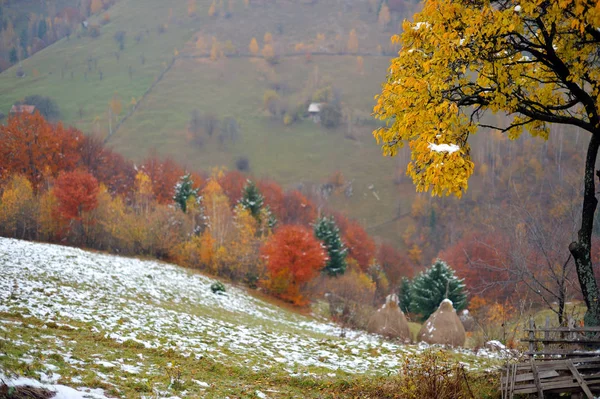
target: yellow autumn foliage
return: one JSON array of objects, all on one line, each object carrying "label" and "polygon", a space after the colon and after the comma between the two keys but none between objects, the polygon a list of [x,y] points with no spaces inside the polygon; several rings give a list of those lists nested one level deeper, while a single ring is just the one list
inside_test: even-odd
[{"label": "yellow autumn foliage", "polygon": [[[599,131],[600,81],[600,63],[596,62],[600,34],[595,27],[600,26],[600,7],[587,0],[564,0],[541,3],[537,0],[473,2],[460,0],[426,0],[422,11],[403,23],[403,34],[392,36],[392,42],[401,46],[398,56],[391,61],[386,82],[376,100],[374,116],[386,122],[386,126],[373,132],[385,155],[394,156],[406,143],[412,152],[407,174],[412,177],[418,191],[429,191],[434,195],[462,195],[468,187],[468,181],[474,170],[467,139],[482,126],[491,127],[501,131],[511,139],[517,139],[525,127],[532,136],[548,137],[548,123],[562,123],[578,126],[593,133]],[[503,126],[487,126],[481,117],[485,112],[509,114],[509,122]]]}]

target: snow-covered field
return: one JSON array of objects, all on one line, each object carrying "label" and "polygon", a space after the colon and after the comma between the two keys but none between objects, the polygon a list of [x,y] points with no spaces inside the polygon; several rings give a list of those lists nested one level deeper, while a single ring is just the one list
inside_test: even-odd
[{"label": "snow-covered field", "polygon": [[[341,374],[370,373],[388,374],[394,372],[404,357],[417,354],[421,347],[395,344],[361,332],[349,332],[341,339],[339,327],[287,311],[248,295],[245,291],[228,286],[226,295],[213,294],[210,289],[211,279],[173,265],[87,252],[78,249],[0,238],[0,373],[25,372],[44,382],[84,387],[91,375],[118,394],[123,384],[146,384],[156,375],[172,372],[164,369],[177,364],[161,364],[144,353],[173,354],[194,364],[206,361],[247,370],[253,373],[276,372],[294,376],[333,376]],[[494,362],[485,354],[461,354],[461,359],[473,368],[487,367]],[[213,382],[202,380],[202,373],[192,384],[200,390],[210,390]],[[124,349],[94,352],[98,345]],[[82,343],[72,337],[89,337],[90,342]],[[170,381],[179,379],[175,372]]]}]

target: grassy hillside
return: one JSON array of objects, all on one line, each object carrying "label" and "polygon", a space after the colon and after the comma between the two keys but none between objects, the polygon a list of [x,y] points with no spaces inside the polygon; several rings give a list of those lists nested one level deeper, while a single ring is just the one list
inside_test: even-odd
[{"label": "grassy hillside", "polygon": [[[409,186],[394,186],[395,161],[382,158],[371,136],[372,125],[344,125],[332,131],[306,120],[286,126],[279,120],[272,120],[263,107],[263,94],[276,84],[285,86],[284,100],[291,109],[311,97],[311,82],[315,88],[330,84],[340,93],[344,117],[368,119],[380,82],[384,79],[389,57],[380,54],[389,47],[389,36],[396,31],[401,15],[395,13],[387,30],[378,25],[376,11],[371,10],[367,0],[343,4],[328,1],[304,2],[281,0],[264,5],[245,6],[242,0],[227,1],[218,16],[209,17],[210,0],[197,0],[195,14],[190,13],[188,1],[178,2],[121,0],[106,12],[90,18],[90,25],[101,25],[107,13],[111,22],[100,27],[100,37],[93,38],[84,29],[23,61],[24,78],[17,78],[13,67],[0,75],[0,111],[6,112],[14,102],[32,94],[49,96],[59,103],[63,119],[87,132],[109,136],[109,103],[117,97],[123,111],[110,122],[111,129],[138,103],[138,107],[108,141],[116,150],[137,161],[154,149],[161,155],[171,156],[192,168],[206,169],[219,164],[233,169],[237,157],[248,157],[254,175],[272,177],[289,188],[302,183],[323,183],[337,170],[342,171],[347,181],[353,181],[354,196],[347,200],[342,194],[332,199],[332,205],[347,212],[370,227],[395,217],[399,203],[411,203],[414,190]],[[227,117],[235,118],[240,126],[240,140],[222,145],[214,137],[201,147],[191,145],[187,129],[192,110],[213,114],[221,120]],[[262,58],[249,58],[248,44],[254,36],[263,47],[263,35],[272,33],[274,48],[281,61],[273,67]],[[229,40],[237,55],[216,61],[208,59],[213,36],[225,50]],[[363,64],[361,71],[356,55],[335,55],[345,49],[351,29],[356,31]],[[124,51],[120,51],[114,34],[125,31]],[[324,55],[313,55],[308,63],[303,53],[307,46]],[[387,238],[394,239],[399,235],[386,233]],[[175,58],[172,67],[157,81]],[[196,45],[199,37],[206,47]],[[230,4],[232,13],[224,15]]]},{"label": "grassy hillside", "polygon": [[[210,289],[212,281],[207,277],[170,265],[91,253],[76,249],[5,239],[0,241],[0,375],[29,377],[46,383],[67,385],[83,390],[95,389],[96,394],[129,398],[165,396],[196,397],[262,397],[329,397],[340,388],[348,389],[358,384],[376,387],[385,376],[396,373],[405,356],[417,356],[424,346],[400,345],[355,331],[347,331],[345,338],[339,338],[340,329],[333,325],[294,313],[252,296],[242,290],[229,286],[225,295],[213,294]],[[501,362],[486,352],[459,351],[452,355],[474,371],[494,367]]]}]

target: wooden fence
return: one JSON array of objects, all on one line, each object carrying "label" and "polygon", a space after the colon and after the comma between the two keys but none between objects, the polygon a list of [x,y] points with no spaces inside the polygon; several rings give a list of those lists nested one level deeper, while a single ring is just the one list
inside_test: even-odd
[{"label": "wooden fence", "polygon": [[511,399],[516,395],[526,395],[537,394],[537,398],[543,398],[548,394],[571,393],[576,397],[594,398],[594,393],[600,393],[600,327],[575,327],[574,321],[570,320],[567,327],[549,327],[549,317],[544,327],[536,327],[532,319],[526,329],[527,337],[520,341],[528,343],[528,361],[516,364],[507,364],[502,373],[501,382],[502,399]]}]

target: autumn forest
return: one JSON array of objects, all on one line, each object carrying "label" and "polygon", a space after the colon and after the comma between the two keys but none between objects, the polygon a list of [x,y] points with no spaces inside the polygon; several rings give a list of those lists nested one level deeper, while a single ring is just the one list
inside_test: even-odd
[{"label": "autumn forest", "polygon": [[[499,397],[500,366],[525,354],[524,324],[569,328],[600,326],[600,228],[596,209],[597,153],[600,146],[600,104],[600,6],[584,0],[471,2],[460,0],[184,0],[173,2],[154,0],[0,0],[0,274],[0,399],[32,389],[41,397],[65,389],[108,397],[358,397],[439,398]],[[56,342],[45,355],[36,341],[65,333],[77,344],[66,351]]]}]

